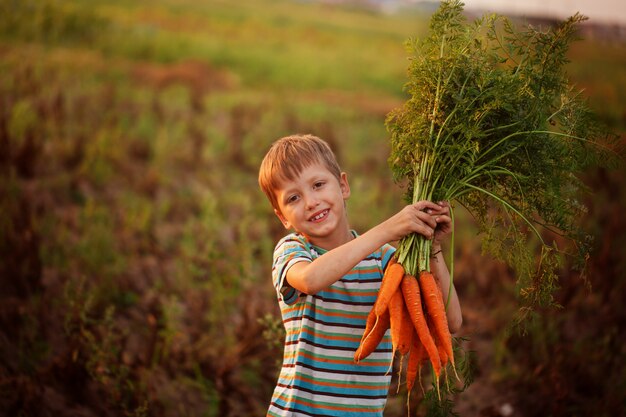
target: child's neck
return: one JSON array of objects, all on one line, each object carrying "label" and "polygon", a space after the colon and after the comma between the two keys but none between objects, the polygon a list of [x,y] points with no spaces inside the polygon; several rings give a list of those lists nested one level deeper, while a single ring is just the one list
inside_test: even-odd
[{"label": "child's neck", "polygon": [[352,240],[354,237],[349,227],[342,228],[331,235],[324,238],[312,238],[307,236],[307,239],[314,245],[320,248],[328,251],[336,248]]}]

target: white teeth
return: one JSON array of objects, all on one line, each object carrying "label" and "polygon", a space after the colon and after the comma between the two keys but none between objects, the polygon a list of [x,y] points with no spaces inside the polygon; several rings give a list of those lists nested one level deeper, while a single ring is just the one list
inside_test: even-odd
[{"label": "white teeth", "polygon": [[327,212],[328,211],[325,211],[321,213],[315,216],[314,216],[312,220],[319,220],[324,217],[326,216]]}]

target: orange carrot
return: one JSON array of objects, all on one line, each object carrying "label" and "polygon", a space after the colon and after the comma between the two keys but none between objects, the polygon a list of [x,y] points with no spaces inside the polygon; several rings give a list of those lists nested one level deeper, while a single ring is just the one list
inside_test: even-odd
[{"label": "orange carrot", "polygon": [[[362,340],[370,333],[376,323],[375,304],[378,303],[378,298],[377,298],[368,315],[366,322],[366,326],[363,333]],[[390,266],[396,263],[395,257],[392,257],[389,261],[385,270],[382,278],[381,287],[386,280],[389,274]]]},{"label": "orange carrot", "polygon": [[354,355],[354,361],[358,363],[360,360],[364,359],[374,351],[384,336],[387,329],[389,329],[390,321],[389,311],[385,310],[381,316],[376,317],[370,312],[368,319],[369,322],[372,315],[374,322],[371,331],[364,333],[359,346]]},{"label": "orange carrot", "polygon": [[374,307],[373,309],[373,305],[372,308],[369,313],[366,320],[366,326],[363,333],[361,341],[361,344],[365,338],[370,334],[376,323],[376,317]]},{"label": "orange carrot", "polygon": [[415,332],[414,326],[405,303],[404,298],[402,294],[401,287],[396,291],[399,293],[402,300],[402,318],[400,334],[400,338],[398,344],[398,350],[400,354],[404,355],[408,354],[411,348],[413,339]]},{"label": "orange carrot", "polygon": [[398,389],[399,391],[402,368],[403,357],[410,351],[411,347],[413,334],[415,331],[407,311],[402,293],[400,288],[397,288],[389,303],[388,309],[390,316],[390,324],[392,343],[392,358],[397,351],[401,354],[398,376]]},{"label": "orange carrot", "polygon": [[[437,333],[433,333],[432,335],[440,357],[441,363],[444,369],[449,359],[445,348],[440,338]],[[430,329],[433,329],[434,327],[432,316],[428,316],[427,321]]]},{"label": "orange carrot", "polygon": [[401,288],[408,311],[416,331],[419,339],[423,345],[427,352],[437,379],[439,377],[441,369],[441,364],[438,352],[435,343],[429,330],[422,306],[419,284],[414,276],[408,274],[403,277]]},{"label": "orange carrot", "polygon": [[[371,351],[365,355],[358,351],[363,349],[364,340],[368,339],[378,320],[376,305],[380,302],[378,296],[367,317],[366,324],[359,347],[355,353],[354,357],[356,362],[363,359],[371,353]],[[391,270],[391,266],[397,263],[396,257],[392,257],[388,262],[383,275],[381,283],[381,287],[383,287],[388,279]],[[383,327],[385,329],[381,331],[383,334],[390,325],[388,319],[385,319],[382,324],[382,327],[378,328],[379,333]],[[381,310],[388,315],[387,308]],[[380,341],[382,335],[378,340]],[[372,347],[369,345],[368,349]],[[369,343],[373,343],[370,340]]]},{"label": "orange carrot", "polygon": [[423,361],[429,359],[426,351],[416,334],[415,334],[413,338],[413,342],[410,350],[406,373],[407,391],[411,392],[415,382],[418,373],[420,373],[421,365]]},{"label": "orange carrot", "polygon": [[399,287],[404,275],[404,269],[401,264],[395,262],[387,266],[378,294],[376,302],[374,306],[376,316],[381,316],[385,310],[387,310],[389,303],[393,295]]},{"label": "orange carrot", "polygon": [[452,338],[450,333],[443,299],[440,288],[432,273],[423,270],[420,274],[419,284],[428,314],[432,321],[433,331],[437,336],[447,355],[447,356],[454,368],[454,360],[452,344]]},{"label": "orange carrot", "polygon": [[[411,346],[411,339],[413,331],[413,326],[411,320],[407,318],[408,314],[401,290],[398,288],[392,297],[389,304],[390,325],[392,341],[393,355],[397,350],[401,355],[405,355],[409,350]],[[406,326],[408,322],[409,327]]]}]

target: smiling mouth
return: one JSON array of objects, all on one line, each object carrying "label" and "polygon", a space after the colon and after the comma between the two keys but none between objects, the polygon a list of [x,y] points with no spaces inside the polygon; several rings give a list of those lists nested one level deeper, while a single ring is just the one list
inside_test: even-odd
[{"label": "smiling mouth", "polygon": [[317,222],[323,219],[328,215],[329,211],[330,210],[326,209],[318,213],[309,219],[309,221],[316,222]]}]

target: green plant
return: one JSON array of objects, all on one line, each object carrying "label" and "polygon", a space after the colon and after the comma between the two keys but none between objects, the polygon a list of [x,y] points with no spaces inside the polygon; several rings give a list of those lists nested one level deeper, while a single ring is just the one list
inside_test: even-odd
[{"label": "green plant", "polygon": [[[462,14],[463,6],[459,1],[445,1],[431,19],[429,36],[421,41],[410,41],[411,59],[406,87],[410,97],[402,107],[390,113],[386,123],[391,136],[392,152],[389,161],[395,179],[407,181],[407,200],[457,201],[472,213],[478,223],[488,250],[514,267],[519,279],[519,294],[528,312],[533,306],[552,304],[551,293],[557,285],[556,273],[561,256],[575,257],[583,266],[589,254],[589,239],[577,223],[585,209],[579,200],[579,192],[586,187],[575,175],[590,165],[606,159],[611,153],[602,142],[603,134],[580,94],[570,86],[564,68],[568,46],[576,36],[576,26],[586,18],[577,14],[555,28],[543,32],[531,26],[519,30],[508,18],[495,15],[487,16],[468,24]],[[398,252],[399,260],[412,275],[429,269],[430,242],[413,234],[400,241]],[[553,233],[573,244],[573,249],[548,239],[546,232]],[[535,248],[529,242],[539,247],[540,259],[535,263]]]},{"label": "green plant", "polygon": [[[458,202],[473,215],[482,233],[484,248],[513,267],[518,277],[517,293],[522,303],[515,322],[522,323],[537,307],[554,305],[553,293],[558,285],[558,272],[564,258],[576,260],[575,265],[582,270],[589,256],[591,239],[579,225],[579,220],[585,209],[580,200],[580,192],[586,188],[578,176],[585,168],[608,160],[613,156],[608,139],[578,91],[571,86],[565,71],[568,47],[575,38],[577,25],[586,19],[578,13],[556,27],[543,31],[531,26],[519,27],[503,16],[488,15],[468,24],[463,15],[463,4],[456,0],[446,0],[431,18],[429,36],[420,41],[410,40],[407,45],[412,53],[406,89],[410,96],[404,105],[388,114],[386,125],[391,135],[392,150],[389,161],[395,179],[405,184],[408,203],[415,203],[422,200]],[[430,270],[431,242],[421,235],[411,234],[400,241],[396,257],[408,273],[415,276]],[[437,402],[431,390],[425,397],[429,415],[447,415],[453,413],[451,401],[446,397]],[[452,276],[454,271],[453,243],[450,258]]]},{"label": "green plant", "polygon": [[108,22],[96,14],[91,7],[53,0],[25,0],[21,1],[9,0],[0,0],[0,36],[45,42],[89,43],[98,37],[108,26]]},{"label": "green plant", "polygon": [[95,300],[100,289],[89,285],[86,277],[68,281],[64,287],[63,303],[66,307],[64,322],[65,335],[72,348],[71,354],[72,362],[76,362],[83,366],[93,381],[97,382],[99,390],[103,395],[102,400],[112,409],[117,409],[127,416],[138,416],[146,415],[147,405],[143,384],[137,382],[132,374],[132,370],[122,360],[123,343],[129,331],[121,328],[116,320],[116,308],[112,303],[104,307],[97,306]]}]

